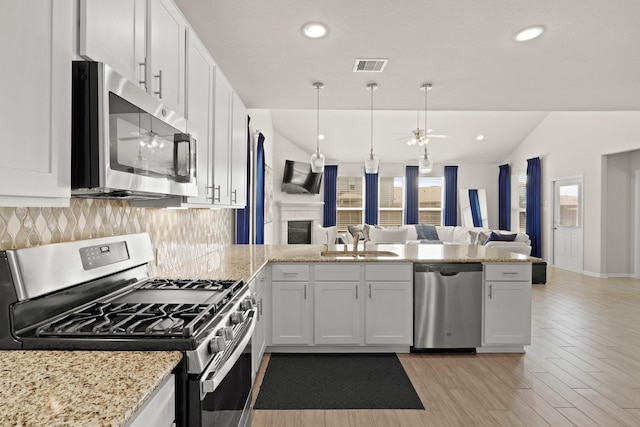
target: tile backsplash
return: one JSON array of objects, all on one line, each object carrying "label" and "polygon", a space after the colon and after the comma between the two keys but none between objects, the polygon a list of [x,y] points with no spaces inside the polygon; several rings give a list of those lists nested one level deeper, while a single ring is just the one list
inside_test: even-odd
[{"label": "tile backsplash", "polygon": [[54,243],[133,233],[149,232],[158,262],[165,269],[170,269],[182,262],[189,261],[209,251],[210,247],[234,243],[235,211],[230,209],[171,209],[137,208],[130,207],[127,201],[95,199],[71,199],[70,206],[66,208],[34,207],[0,207],[0,250],[24,248]]}]

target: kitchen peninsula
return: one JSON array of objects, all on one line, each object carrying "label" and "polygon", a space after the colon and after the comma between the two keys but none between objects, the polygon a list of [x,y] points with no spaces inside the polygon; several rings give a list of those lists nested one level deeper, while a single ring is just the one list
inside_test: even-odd
[{"label": "kitchen peninsula", "polygon": [[[413,337],[413,263],[481,263],[483,267],[482,296],[482,344],[476,352],[501,353],[524,352],[524,345],[530,344],[531,316],[531,263],[537,259],[528,256],[470,244],[410,244],[369,245],[356,254],[351,245],[247,245],[219,246],[200,259],[178,266],[168,273],[173,277],[228,277],[241,278],[251,284],[259,309],[257,335],[261,337],[254,347],[273,352],[382,351],[409,352]],[[338,328],[335,333],[323,334],[321,328]],[[334,296],[323,300],[321,294],[328,295],[332,291]],[[388,330],[394,324],[398,330]]]}]

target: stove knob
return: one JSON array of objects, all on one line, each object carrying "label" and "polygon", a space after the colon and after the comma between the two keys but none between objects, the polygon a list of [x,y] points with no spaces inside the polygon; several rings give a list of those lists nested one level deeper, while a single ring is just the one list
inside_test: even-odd
[{"label": "stove knob", "polygon": [[224,337],[222,336],[214,336],[209,342],[209,348],[210,352],[214,354],[218,352],[224,351],[226,348],[226,342]]},{"label": "stove knob", "polygon": [[251,299],[251,297],[248,297],[242,301],[240,305],[240,308],[245,311],[251,310],[253,308],[254,304],[254,303]]},{"label": "stove knob", "polygon": [[225,327],[222,329],[223,337],[228,341],[234,340],[233,339],[234,335],[233,332],[233,328],[231,327]]},{"label": "stove knob", "polygon": [[239,312],[233,312],[231,315],[231,323],[234,324],[239,324],[243,322],[244,320],[244,315],[242,312],[238,311]]}]

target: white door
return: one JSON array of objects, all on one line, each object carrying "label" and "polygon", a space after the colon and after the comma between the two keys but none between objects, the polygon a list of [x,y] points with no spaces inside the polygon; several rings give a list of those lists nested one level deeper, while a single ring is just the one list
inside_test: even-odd
[{"label": "white door", "polygon": [[554,210],[553,233],[553,264],[562,268],[575,271],[582,271],[583,263],[582,188],[582,178],[573,178],[554,181]]}]

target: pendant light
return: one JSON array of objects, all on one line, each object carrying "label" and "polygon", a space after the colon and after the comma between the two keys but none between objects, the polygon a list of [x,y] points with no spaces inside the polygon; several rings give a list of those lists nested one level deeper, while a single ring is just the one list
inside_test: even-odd
[{"label": "pendant light", "polygon": [[320,90],[324,87],[323,83],[319,82],[314,82],[313,86],[317,91],[317,116],[316,114],[317,121],[316,144],[316,151],[311,157],[311,171],[315,173],[321,173],[324,171],[325,161],[325,156],[320,153],[319,146],[319,142],[321,138],[319,126],[319,115],[320,107],[319,94]]},{"label": "pendant light", "polygon": [[367,83],[367,88],[371,93],[371,139],[370,154],[365,157],[365,173],[370,174],[374,174],[378,172],[379,164],[379,160],[378,156],[374,154],[373,147],[373,93],[378,87],[376,83]]},{"label": "pendant light", "polygon": [[[424,153],[420,155],[418,164],[419,170],[419,174],[422,175],[429,173],[433,170],[433,163],[432,156],[428,152],[427,148],[429,140],[425,138],[424,145]],[[425,137],[427,132],[427,93],[432,87],[432,83],[424,83],[420,88],[425,94],[425,114],[424,121]]]}]

